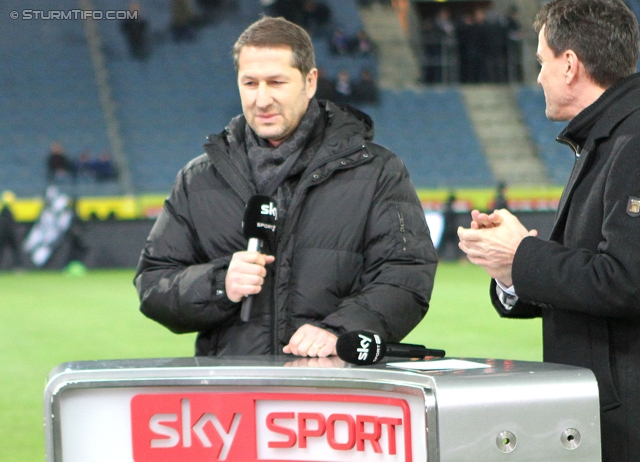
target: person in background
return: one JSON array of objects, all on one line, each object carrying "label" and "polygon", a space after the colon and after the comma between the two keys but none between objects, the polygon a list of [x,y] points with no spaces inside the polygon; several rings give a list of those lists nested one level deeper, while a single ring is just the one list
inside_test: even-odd
[{"label": "person in background", "polygon": [[506,196],[506,183],[502,181],[497,184],[496,190],[496,194],[493,200],[493,209],[495,210],[504,209],[508,210],[508,202]]},{"label": "person in background", "polygon": [[638,21],[621,0],[552,0],[541,8],[533,25],[538,34],[537,56],[541,66],[537,81],[544,90],[547,117],[554,121],[569,121],[557,139],[572,149],[575,155],[574,167],[561,198],[554,227],[548,241],[538,238],[535,230],[528,230],[507,210],[498,210],[488,215],[473,210],[470,229],[459,228],[460,247],[472,263],[482,266],[493,279],[491,286],[491,300],[501,316],[515,318],[542,317],[544,361],[590,368],[597,379],[601,405],[602,458],[603,462],[637,462],[640,458],[640,286],[640,129],[640,74],[635,73],[639,47]]},{"label": "person in background", "polygon": [[95,178],[98,182],[102,182],[116,180],[118,176],[118,171],[111,158],[109,152],[105,151],[100,154],[100,155],[92,164]]},{"label": "person in background", "polygon": [[171,0],[171,30],[174,41],[178,42],[185,41],[192,41],[196,38],[195,23],[196,17],[191,7],[189,0]]},{"label": "person in background", "polygon": [[442,236],[437,249],[440,260],[458,260],[459,255],[461,253],[458,247],[457,225],[458,221],[458,215],[455,210],[456,197],[452,191],[443,205],[442,213],[443,221],[443,229]]},{"label": "person in background", "polygon": [[353,100],[355,103],[370,104],[377,104],[379,101],[379,89],[371,71],[367,69],[362,69],[359,80],[354,83],[353,88]]},{"label": "person in background", "polygon": [[332,54],[337,55],[347,55],[350,50],[350,41],[348,36],[340,29],[335,29],[331,38],[330,43],[330,50]]},{"label": "person in background", "polygon": [[149,56],[148,23],[142,16],[140,4],[136,2],[132,2],[129,7],[129,12],[131,12],[133,17],[128,17],[120,22],[121,29],[126,38],[129,50],[130,56],[135,59],[140,60],[146,60]]},{"label": "person in background", "polygon": [[73,163],[66,153],[62,144],[58,142],[52,142],[50,145],[50,150],[47,159],[47,179],[49,183],[60,183],[71,182],[75,177],[75,168]]},{"label": "person in background", "polygon": [[331,101],[335,101],[336,94],[334,81],[328,77],[326,71],[322,68],[318,68],[317,87],[315,97],[318,99],[322,99]]},{"label": "person in background", "polygon": [[339,71],[335,85],[335,102],[341,104],[347,104],[352,102],[353,98],[353,86],[351,80],[350,75],[348,71],[343,69],[344,70]]},{"label": "person in background", "polygon": [[5,250],[8,249],[12,254],[12,266],[17,269],[21,269],[23,266],[22,252],[20,246],[20,242],[16,228],[17,226],[13,213],[10,207],[15,201],[15,195],[9,191],[2,192],[2,201],[0,205],[0,263],[2,262]]}]

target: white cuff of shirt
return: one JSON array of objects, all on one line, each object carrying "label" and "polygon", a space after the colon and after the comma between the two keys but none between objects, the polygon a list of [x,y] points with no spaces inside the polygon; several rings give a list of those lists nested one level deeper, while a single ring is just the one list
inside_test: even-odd
[{"label": "white cuff of shirt", "polygon": [[506,287],[498,281],[496,279],[496,293],[500,302],[503,306],[505,310],[510,311],[516,303],[518,299],[513,286]]},{"label": "white cuff of shirt", "polygon": [[507,287],[497,280],[496,281],[497,285],[501,288],[500,289],[509,295],[513,296],[517,296],[515,292],[514,286],[512,285],[508,287]]}]

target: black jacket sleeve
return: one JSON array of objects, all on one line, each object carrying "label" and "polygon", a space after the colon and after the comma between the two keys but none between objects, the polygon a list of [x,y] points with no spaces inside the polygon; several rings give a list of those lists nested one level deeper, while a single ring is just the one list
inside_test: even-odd
[{"label": "black jacket sleeve", "polygon": [[[626,140],[620,140],[620,150],[614,153],[615,157],[606,175],[604,191],[601,229],[596,242],[589,248],[571,248],[552,241],[546,241],[532,237],[525,238],[518,248],[514,260],[512,274],[515,289],[520,301],[544,307],[572,311],[594,316],[618,319],[640,318],[640,216],[630,212],[629,205],[632,198],[640,198],[640,136],[636,135]],[[593,225],[589,216],[583,216],[580,225],[586,228]]]},{"label": "black jacket sleeve", "polygon": [[187,196],[181,172],[170,195],[165,202],[163,209],[151,231],[141,255],[134,281],[141,302],[140,309],[145,315],[177,333],[202,331],[227,320],[240,305],[228,299],[224,287],[224,279],[231,256],[220,258],[210,261],[201,245],[194,230],[187,203]]}]

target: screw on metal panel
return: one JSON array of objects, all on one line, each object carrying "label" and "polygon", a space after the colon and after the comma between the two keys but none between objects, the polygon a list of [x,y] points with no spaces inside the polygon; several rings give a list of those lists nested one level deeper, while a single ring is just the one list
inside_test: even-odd
[{"label": "screw on metal panel", "polygon": [[516,436],[512,433],[508,431],[501,431],[496,438],[496,444],[499,450],[504,453],[508,453],[513,451],[516,447],[517,442],[516,440]]},{"label": "screw on metal panel", "polygon": [[580,445],[581,441],[581,436],[578,430],[571,428],[564,430],[561,436],[561,442],[564,448],[571,450],[576,449]]}]

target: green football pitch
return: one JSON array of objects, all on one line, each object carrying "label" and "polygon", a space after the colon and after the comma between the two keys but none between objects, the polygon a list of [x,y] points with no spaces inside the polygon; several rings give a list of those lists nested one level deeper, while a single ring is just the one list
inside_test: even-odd
[{"label": "green football pitch", "polygon": [[[43,393],[48,372],[60,363],[79,360],[189,356],[193,354],[194,335],[176,335],[138,313],[136,292],[132,284],[133,270],[91,271],[82,276],[72,276],[62,272],[0,273],[0,362],[4,371],[0,380],[0,459],[4,462],[39,462],[45,460],[43,421]],[[429,312],[421,324],[410,333],[405,342],[423,344],[430,348],[444,349],[450,357],[516,359],[541,361],[541,320],[501,320],[489,303],[488,287],[489,279],[483,270],[468,264],[444,263],[439,266]]]}]

